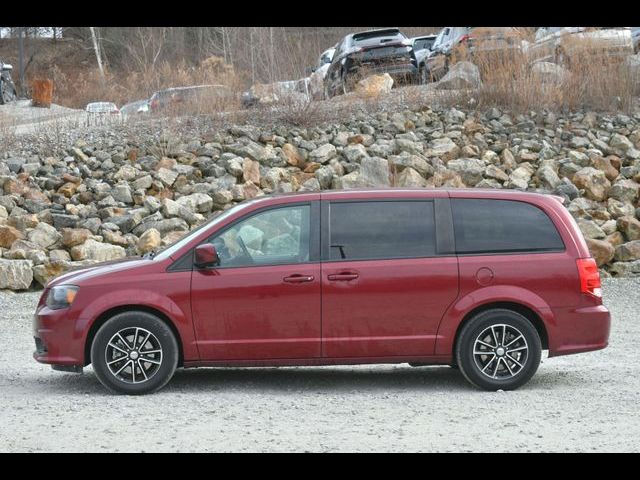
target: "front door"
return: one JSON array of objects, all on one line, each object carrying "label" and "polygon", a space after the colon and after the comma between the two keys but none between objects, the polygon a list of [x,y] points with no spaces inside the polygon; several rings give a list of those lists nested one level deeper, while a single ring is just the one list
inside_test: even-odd
[{"label": "front door", "polygon": [[261,210],[235,222],[208,239],[216,248],[220,258],[220,265],[211,269],[194,269],[192,276],[192,311],[201,360],[244,360],[313,358],[321,355],[320,271],[319,256],[318,201],[299,204],[287,204]]},{"label": "front door", "polygon": [[322,286],[323,356],[335,358],[360,357],[429,356],[434,353],[438,325],[445,311],[457,296],[458,282],[457,260],[450,250],[446,255],[439,255],[435,227],[434,200],[398,200],[323,201],[323,219],[329,226],[323,228],[323,251]]}]

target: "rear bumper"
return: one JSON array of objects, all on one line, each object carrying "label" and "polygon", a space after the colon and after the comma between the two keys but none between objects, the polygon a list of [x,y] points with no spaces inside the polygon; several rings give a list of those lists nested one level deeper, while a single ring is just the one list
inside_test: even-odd
[{"label": "rear bumper", "polygon": [[556,322],[549,330],[549,357],[599,350],[608,347],[611,319],[610,313],[606,307],[601,305],[579,308],[552,308]]},{"label": "rear bumper", "polygon": [[411,63],[405,64],[381,64],[377,65],[363,64],[356,64],[349,68],[348,73],[350,75],[357,74],[363,72],[370,74],[380,74],[387,73],[393,77],[405,77],[409,76],[412,77],[418,75],[418,70],[416,66]]}]

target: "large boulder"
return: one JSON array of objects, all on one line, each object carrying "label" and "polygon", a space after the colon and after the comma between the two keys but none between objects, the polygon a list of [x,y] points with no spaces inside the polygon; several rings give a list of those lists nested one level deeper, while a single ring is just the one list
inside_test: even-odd
[{"label": "large boulder", "polygon": [[406,167],[398,176],[396,182],[396,186],[401,187],[426,187],[427,183],[425,179],[414,169],[410,167]]},{"label": "large boulder", "polygon": [[580,189],[584,189],[587,198],[597,201],[605,201],[611,185],[605,174],[602,170],[598,170],[592,167],[584,167],[573,176],[573,183]]},{"label": "large boulder", "polygon": [[481,81],[479,69],[475,64],[467,61],[462,61],[456,63],[449,68],[449,70],[441,80],[437,84],[435,88],[438,89],[450,90],[459,89],[478,89],[481,85]]},{"label": "large boulder", "polygon": [[602,240],[587,238],[586,241],[590,252],[599,267],[607,264],[613,259],[615,251],[614,247],[606,240]]},{"label": "large boulder", "polygon": [[615,257],[616,261],[632,261],[640,259],[640,240],[634,240],[615,247]]},{"label": "large boulder", "polygon": [[632,180],[626,179],[618,181],[612,185],[608,193],[609,197],[614,198],[620,201],[627,203],[633,203],[639,194],[640,188],[640,184]]},{"label": "large boulder", "polygon": [[617,219],[617,226],[620,231],[624,233],[627,240],[640,240],[640,221],[633,217],[629,216],[625,216]]},{"label": "large boulder", "polygon": [[637,260],[629,262],[617,262],[613,263],[610,269],[610,273],[616,276],[624,276],[622,277],[640,275],[640,260]]},{"label": "large boulder", "polygon": [[459,174],[463,182],[468,186],[474,186],[482,181],[485,168],[485,164],[483,160],[467,158],[448,161],[447,168]]},{"label": "large boulder", "polygon": [[366,158],[362,160],[360,172],[360,181],[362,187],[390,186],[390,175],[389,164],[386,159],[375,157],[370,158]]},{"label": "large boulder", "polygon": [[460,152],[460,147],[448,137],[436,138],[431,142],[430,146],[425,152],[425,156],[430,157],[438,157],[445,161],[457,158]]},{"label": "large boulder", "polygon": [[391,92],[394,82],[392,77],[387,73],[376,75],[369,76],[361,80],[356,84],[355,89],[356,94],[368,97],[374,97]]},{"label": "large boulder", "polygon": [[30,232],[29,231],[28,237],[29,241],[34,243],[45,249],[51,247],[61,240],[62,236],[54,227],[46,223],[39,223],[37,227]]},{"label": "large boulder", "polygon": [[41,285],[45,287],[48,282],[60,275],[68,271],[89,266],[98,262],[89,260],[83,261],[73,262],[66,260],[55,261],[51,261],[33,267],[33,278]]},{"label": "large boulder", "polygon": [[24,235],[18,230],[13,227],[5,225],[0,225],[0,247],[5,248],[11,248],[12,244],[16,241],[20,239],[24,238]]},{"label": "large boulder", "polygon": [[[183,196],[176,200],[177,204],[186,208],[192,212],[203,213],[209,212],[212,208],[214,202],[210,195],[202,193],[192,193],[194,194]],[[247,161],[252,162],[251,159]],[[257,164],[257,162],[253,162]]]},{"label": "large boulder", "polygon": [[334,145],[327,143],[313,150],[309,155],[310,160],[317,163],[323,164],[329,162],[332,158],[336,156],[336,149]]},{"label": "large boulder", "polygon": [[150,252],[157,249],[161,246],[161,236],[159,231],[154,228],[150,228],[143,233],[140,237],[137,243],[136,247],[137,253],[144,254]]},{"label": "large boulder", "polygon": [[33,274],[32,270],[33,264],[30,260],[12,260],[0,259],[0,290],[4,289],[17,290],[24,290],[29,288],[33,280]]},{"label": "large boulder", "polygon": [[92,260],[100,262],[114,260],[126,257],[126,251],[123,247],[99,242],[93,239],[88,239],[83,244],[76,246],[71,249],[71,256],[75,261],[84,260]]},{"label": "large boulder", "polygon": [[64,246],[70,248],[74,246],[79,245],[83,243],[93,235],[91,231],[85,228],[71,229],[73,228],[66,228],[62,230],[62,242]]}]

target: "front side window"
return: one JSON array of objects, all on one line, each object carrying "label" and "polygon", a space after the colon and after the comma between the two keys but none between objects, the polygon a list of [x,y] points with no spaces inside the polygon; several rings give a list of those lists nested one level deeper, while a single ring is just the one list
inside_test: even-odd
[{"label": "front side window", "polygon": [[223,232],[212,237],[208,241],[215,245],[220,261],[220,267],[237,267],[301,263],[309,261],[310,208],[307,204],[287,207],[272,209],[253,215],[246,219],[237,223]]},{"label": "front side window", "polygon": [[451,204],[455,235],[456,251],[461,254],[504,253],[557,251],[564,250],[564,244],[555,226],[546,213],[536,206],[524,202],[514,201],[483,199],[452,199]]},{"label": "front side window", "polygon": [[432,201],[390,201],[368,202],[334,202],[330,204],[329,237],[329,260],[354,260],[428,257],[435,255],[435,231],[434,208]]}]

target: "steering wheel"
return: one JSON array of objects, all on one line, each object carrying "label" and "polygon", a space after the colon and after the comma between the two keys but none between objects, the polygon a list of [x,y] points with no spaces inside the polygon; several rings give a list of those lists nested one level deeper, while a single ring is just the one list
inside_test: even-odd
[{"label": "steering wheel", "polygon": [[253,263],[253,259],[251,255],[250,255],[246,246],[241,236],[239,235],[238,234],[236,238],[242,250],[244,255]]}]

